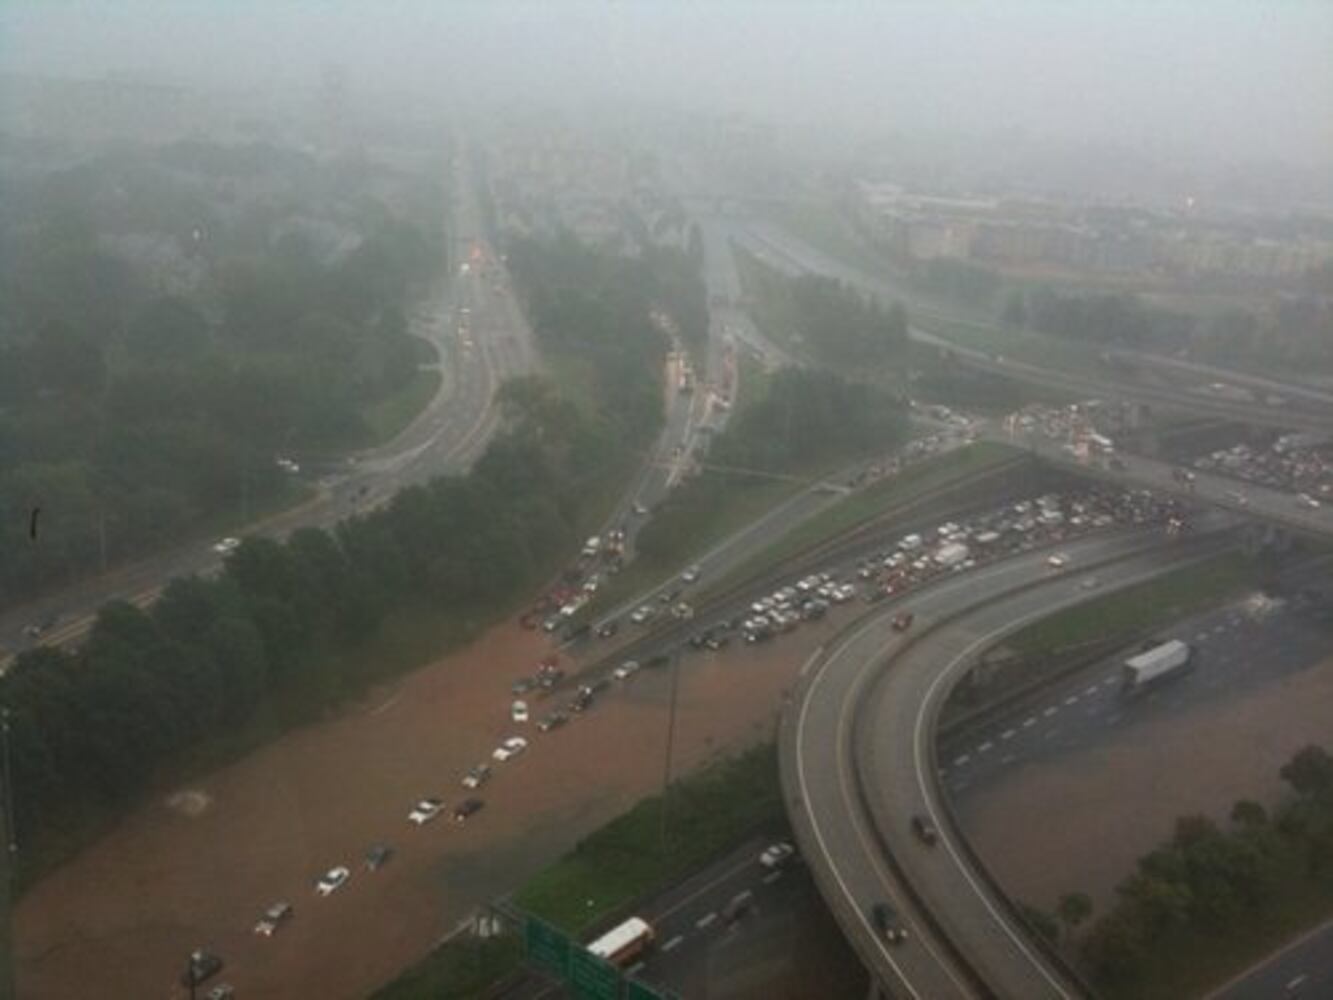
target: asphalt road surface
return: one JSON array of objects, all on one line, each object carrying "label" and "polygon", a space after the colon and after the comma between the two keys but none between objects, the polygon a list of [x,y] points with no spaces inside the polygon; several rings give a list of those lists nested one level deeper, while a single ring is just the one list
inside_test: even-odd
[{"label": "asphalt road surface", "polygon": [[[1103,591],[1142,580],[1217,549],[1219,543],[1202,538],[1164,546],[1160,536],[1126,533],[1065,545],[1072,567],[1053,576],[1040,551],[953,578],[876,610],[809,662],[792,711],[785,716],[782,734],[783,779],[795,832],[830,907],[871,969],[890,989],[911,997],[935,998],[998,995],[1025,998],[1082,996],[1080,989],[1039,954],[942,821],[934,753],[934,720],[948,690],[976,652],[1010,630],[1090,596],[1079,582],[1097,563]],[[870,906],[885,899],[895,906],[910,937],[904,944],[890,945],[872,929]],[[927,848],[910,832],[909,819],[917,813],[929,817],[940,833],[937,845]],[[891,619],[906,605],[917,617],[908,634],[894,632]],[[892,669],[883,669],[886,654],[893,656]]]},{"label": "asphalt road surface", "polygon": [[1333,920],[1308,933],[1259,966],[1243,974],[1209,996],[1208,1000],[1325,1000],[1333,995]]}]

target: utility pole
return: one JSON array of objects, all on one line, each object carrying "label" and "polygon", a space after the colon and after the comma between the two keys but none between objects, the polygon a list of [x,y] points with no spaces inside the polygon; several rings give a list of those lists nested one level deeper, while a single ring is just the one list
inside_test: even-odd
[{"label": "utility pole", "polygon": [[670,659],[670,696],[665,749],[660,815],[660,848],[665,856],[667,849],[668,796],[671,777],[671,768],[678,700],[679,658],[678,654],[672,653]]}]

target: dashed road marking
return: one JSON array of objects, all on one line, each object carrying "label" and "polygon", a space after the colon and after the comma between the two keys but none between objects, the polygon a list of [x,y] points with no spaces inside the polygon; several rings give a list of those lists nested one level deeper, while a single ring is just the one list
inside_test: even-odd
[{"label": "dashed road marking", "polygon": [[696,921],[696,927],[701,930],[705,929],[718,920],[716,912],[710,912]]},{"label": "dashed road marking", "polygon": [[1001,759],[1001,763],[1006,765],[1015,762],[1018,758],[1015,754],[1006,754]]},{"label": "dashed road marking", "polygon": [[1064,700],[1064,704],[1067,706],[1071,706],[1075,704],[1079,700],[1079,696],[1076,694],[1068,696]]},{"label": "dashed road marking", "polygon": [[1085,689],[1084,694],[1090,696],[1095,696],[1098,691],[1098,685],[1094,684]]},{"label": "dashed road marking", "polygon": [[1056,706],[1047,706],[1043,711],[1043,716],[1048,717],[1053,716],[1058,710]]},{"label": "dashed road marking", "polygon": [[966,765],[970,759],[970,755],[966,754],[961,754],[954,759],[953,763],[955,767]]},{"label": "dashed road marking", "polygon": [[1206,641],[1208,637],[1207,632],[1200,632],[1195,635],[1194,639],[1196,643],[1201,643]]},{"label": "dashed road marking", "polygon": [[669,952],[680,945],[684,940],[682,935],[676,935],[667,941],[662,945],[660,950],[663,952]]},{"label": "dashed road marking", "polygon": [[977,746],[977,752],[982,753],[989,752],[993,747],[993,743],[990,741],[986,741]]},{"label": "dashed road marking", "polygon": [[783,874],[781,870],[768,873],[761,880],[764,885],[770,885],[782,878]]},{"label": "dashed road marking", "polygon": [[1006,740],[1012,739],[1016,735],[1016,731],[1013,728],[1006,730],[1001,734],[1001,739]]},{"label": "dashed road marking", "polygon": [[1037,721],[1036,717],[1030,716],[1023,720],[1022,725],[1023,728],[1029,728],[1035,725]]},{"label": "dashed road marking", "polygon": [[1117,678],[1113,676],[1107,678],[1103,680],[1102,685],[1108,688],[1113,686],[1118,683]]},{"label": "dashed road marking", "polygon": [[634,964],[626,969],[626,974],[631,975],[638,975],[645,967],[645,963],[641,961]]}]

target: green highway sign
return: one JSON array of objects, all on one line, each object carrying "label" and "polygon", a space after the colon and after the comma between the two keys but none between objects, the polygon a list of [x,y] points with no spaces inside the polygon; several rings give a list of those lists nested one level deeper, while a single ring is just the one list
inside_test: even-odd
[{"label": "green highway sign", "polygon": [[530,961],[563,978],[568,977],[570,972],[571,941],[564,933],[535,917],[528,916],[525,930],[527,956]]},{"label": "green highway sign", "polygon": [[620,972],[617,967],[581,948],[574,948],[570,954],[568,983],[574,996],[582,1000],[619,1000]]}]

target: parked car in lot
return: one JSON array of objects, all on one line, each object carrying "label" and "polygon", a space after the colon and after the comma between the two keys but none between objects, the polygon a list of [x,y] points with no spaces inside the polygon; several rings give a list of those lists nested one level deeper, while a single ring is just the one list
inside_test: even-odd
[{"label": "parked car in lot", "polygon": [[871,918],[876,931],[884,937],[889,943],[896,944],[906,940],[907,934],[901,923],[896,911],[887,903],[880,902],[873,904],[871,911]]},{"label": "parked car in lot", "polygon": [[223,983],[215,986],[211,989],[207,995],[207,1000],[232,1000],[235,995],[234,988],[228,984]]},{"label": "parked car in lot", "polygon": [[579,688],[574,697],[570,702],[569,709],[572,713],[579,714],[587,710],[592,705],[594,698],[594,694],[592,689],[586,685]]},{"label": "parked car in lot", "polygon": [[224,967],[221,958],[203,949],[196,949],[189,957],[187,968],[181,979],[182,985],[188,987],[200,984],[219,972]]},{"label": "parked car in lot", "polygon": [[529,711],[527,703],[521,700],[515,700],[511,706],[511,721],[518,723],[525,723],[529,721]]},{"label": "parked car in lot", "polygon": [[515,736],[505,739],[501,745],[494,750],[492,755],[493,759],[499,762],[505,762],[524,752],[527,747],[527,740],[521,737]]},{"label": "parked car in lot", "polygon": [[461,802],[454,810],[453,817],[454,821],[460,823],[464,822],[470,817],[479,811],[484,807],[484,801],[478,798],[468,798]]},{"label": "parked car in lot", "polygon": [[568,722],[568,716],[561,712],[552,712],[541,719],[538,723],[538,729],[542,732],[548,732],[558,728],[564,725]]},{"label": "parked car in lot", "polygon": [[1068,565],[1069,561],[1068,555],[1062,552],[1058,552],[1048,557],[1046,561],[1048,566],[1053,569],[1062,569]]},{"label": "parked car in lot", "polygon": [[617,621],[613,620],[602,623],[596,627],[595,634],[600,638],[609,638],[617,634],[619,626]]},{"label": "parked car in lot", "polygon": [[443,802],[435,798],[424,798],[416,803],[409,813],[409,821],[414,824],[420,826],[436,818],[443,809]]},{"label": "parked car in lot", "polygon": [[365,855],[365,866],[368,871],[374,871],[379,869],[391,859],[394,853],[392,846],[385,844],[375,844],[368,849]]},{"label": "parked car in lot", "polygon": [[293,906],[288,902],[282,901],[274,904],[267,909],[253,928],[255,933],[262,936],[271,937],[281,925],[291,918],[294,912]]},{"label": "parked car in lot", "polygon": [[644,624],[650,620],[655,613],[655,609],[647,604],[636,609],[630,616],[633,623],[639,625]]},{"label": "parked car in lot", "polygon": [[688,567],[681,575],[681,579],[683,583],[691,584],[697,581],[701,574],[701,567],[696,564]]},{"label": "parked car in lot", "polygon": [[234,551],[239,547],[241,543],[240,539],[233,537],[226,537],[216,542],[212,547],[214,552],[221,555],[227,555]]},{"label": "parked car in lot", "polygon": [[511,693],[515,696],[520,696],[525,694],[534,689],[538,684],[538,680],[531,677],[523,677],[514,682],[511,688]]},{"label": "parked car in lot", "polygon": [[771,870],[782,867],[795,857],[796,852],[793,845],[785,841],[775,843],[764,850],[759,857],[759,863],[764,867]]},{"label": "parked car in lot", "polygon": [[348,868],[339,865],[327,871],[316,883],[316,891],[319,895],[327,897],[340,888],[347,882],[351,874]]},{"label": "parked car in lot", "polygon": [[487,763],[480,763],[472,768],[466,773],[461,782],[464,787],[470,789],[476,789],[488,781],[492,773],[491,766]]}]

